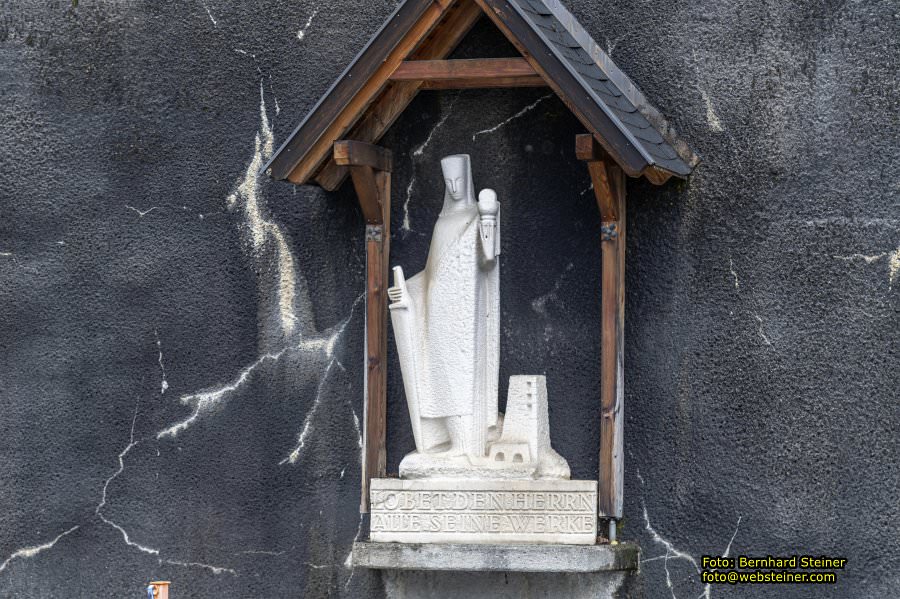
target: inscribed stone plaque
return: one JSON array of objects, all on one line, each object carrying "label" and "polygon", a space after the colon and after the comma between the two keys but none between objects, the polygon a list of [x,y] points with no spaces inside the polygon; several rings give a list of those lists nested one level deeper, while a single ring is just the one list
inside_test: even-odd
[{"label": "inscribed stone plaque", "polygon": [[594,544],[596,540],[597,518],[597,481],[545,480],[420,480],[372,479],[370,489],[371,511],[371,540],[378,542],[430,543],[531,543]]}]

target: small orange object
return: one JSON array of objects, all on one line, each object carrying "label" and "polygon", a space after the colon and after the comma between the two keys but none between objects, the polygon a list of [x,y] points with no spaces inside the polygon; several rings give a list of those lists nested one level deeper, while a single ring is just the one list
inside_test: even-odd
[{"label": "small orange object", "polygon": [[153,595],[154,599],[169,599],[169,591],[170,581],[158,581],[149,583],[149,585],[153,590]]}]

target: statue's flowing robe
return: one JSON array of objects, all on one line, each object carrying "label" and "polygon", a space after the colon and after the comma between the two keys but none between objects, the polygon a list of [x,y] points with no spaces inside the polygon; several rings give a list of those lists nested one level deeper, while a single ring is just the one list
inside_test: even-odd
[{"label": "statue's flowing robe", "polygon": [[488,428],[497,424],[498,410],[499,346],[499,256],[490,261],[485,260],[481,247],[480,220],[477,206],[473,199],[462,208],[438,218],[425,270],[409,279],[407,283],[413,310],[416,335],[416,369],[420,374],[416,379],[419,417],[423,419],[421,427],[435,426],[426,419],[472,415],[474,428],[472,441],[474,450],[483,456]]}]

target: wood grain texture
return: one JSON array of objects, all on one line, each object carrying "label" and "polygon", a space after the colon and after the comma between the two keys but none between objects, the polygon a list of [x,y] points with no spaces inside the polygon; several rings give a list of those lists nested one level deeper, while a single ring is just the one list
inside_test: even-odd
[{"label": "wood grain texture", "polygon": [[[405,82],[390,82],[378,98],[369,108],[361,119],[342,137],[373,143],[379,140],[416,96],[422,87],[422,82],[407,81]],[[471,0],[459,0],[446,10],[440,22],[407,58],[411,60],[443,59],[450,54],[483,14],[482,10]],[[338,189],[348,174],[348,170],[329,159],[315,176],[316,183],[325,189],[331,191]]]},{"label": "wood grain texture", "polygon": [[343,166],[367,166],[380,171],[392,172],[393,166],[393,159],[391,151],[385,148],[364,142],[351,140],[343,140],[335,143],[333,157],[336,163]]},{"label": "wood grain texture", "polygon": [[390,173],[378,172],[374,177],[381,203],[381,224],[367,226],[367,248],[366,349],[367,353],[364,437],[364,460],[361,493],[361,513],[367,513],[369,501],[369,479],[382,478],[386,475],[387,383],[387,295],[390,246]]},{"label": "wood grain texture", "polygon": [[[305,184],[332,155],[331,149],[336,140],[347,137],[346,131],[354,125],[387,84],[390,76],[399,65],[419,44],[439,21],[446,9],[439,4],[430,2],[424,7],[421,0],[409,0],[400,7],[393,18],[352,65],[290,140],[290,144],[279,151],[279,165],[293,164],[286,178],[297,184]],[[273,165],[273,176],[279,179],[279,174]]]},{"label": "wood grain texture", "polygon": [[350,171],[360,206],[362,210],[367,225],[384,225],[384,220],[382,210],[379,185],[377,179],[377,173],[371,166],[350,166]]},{"label": "wood grain texture", "polygon": [[430,60],[404,61],[392,74],[391,79],[397,81],[428,81],[439,80],[444,81],[467,80],[476,80],[498,78],[535,78],[539,76],[524,58],[495,58],[493,59]]},{"label": "wood grain texture", "polygon": [[608,154],[600,145],[592,134],[586,133],[576,135],[576,139],[575,150],[576,156],[579,160],[588,162],[605,160],[609,158]]},{"label": "wood grain texture", "polygon": [[623,515],[624,445],[624,330],[626,201],[625,196],[625,173],[614,163],[607,160],[597,160],[598,153],[584,139],[578,139],[576,153],[586,159],[601,217],[601,241],[602,263],[601,286],[601,411],[598,504],[599,514],[618,519]]},{"label": "wood grain texture", "polygon": [[[395,11],[387,22],[376,33],[366,46],[341,75],[273,157],[269,167],[272,176],[277,179],[287,178],[302,163],[317,158],[309,155],[316,143],[325,132],[327,127],[344,113],[352,101],[393,52],[408,39],[412,26],[426,18],[428,12],[440,11],[431,0],[405,0]],[[330,143],[323,151],[327,158],[331,150]]]},{"label": "wood grain texture", "polygon": [[673,176],[671,172],[657,167],[648,167],[644,172],[645,177],[652,183],[656,185],[662,185],[668,181]]},{"label": "wood grain texture", "polygon": [[420,87],[424,90],[445,90],[478,89],[521,88],[532,88],[547,87],[546,83],[539,75],[529,76],[503,77],[487,78],[480,77],[468,79],[434,80],[424,81]]},{"label": "wood grain texture", "polygon": [[618,260],[617,285],[616,358],[616,406],[614,434],[614,440],[612,444],[612,468],[613,480],[610,485],[612,498],[612,515],[618,519],[623,518],[624,482],[624,425],[625,421],[624,380],[624,371],[625,299],[625,283],[627,224],[626,214],[627,210],[626,179],[625,173],[617,166],[612,168],[613,193],[617,201],[619,232],[617,250]]},{"label": "wood grain texture", "polygon": [[[360,508],[361,514],[369,511],[369,481],[373,478],[383,478],[386,472],[387,392],[387,304],[388,271],[390,256],[390,230],[391,156],[389,151],[369,144],[342,141],[334,144],[334,158],[349,168],[360,204],[366,220],[366,252],[367,260],[365,348],[366,354],[363,438],[363,455]],[[373,168],[373,162],[388,167],[384,170]]]}]

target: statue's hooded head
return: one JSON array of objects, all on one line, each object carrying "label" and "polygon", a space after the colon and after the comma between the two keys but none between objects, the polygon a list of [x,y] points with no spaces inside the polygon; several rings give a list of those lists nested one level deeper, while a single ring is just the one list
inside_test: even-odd
[{"label": "statue's hooded head", "polygon": [[475,204],[474,187],[472,179],[470,156],[465,154],[447,156],[441,160],[441,165],[446,187],[445,198],[443,212],[459,210]]}]

